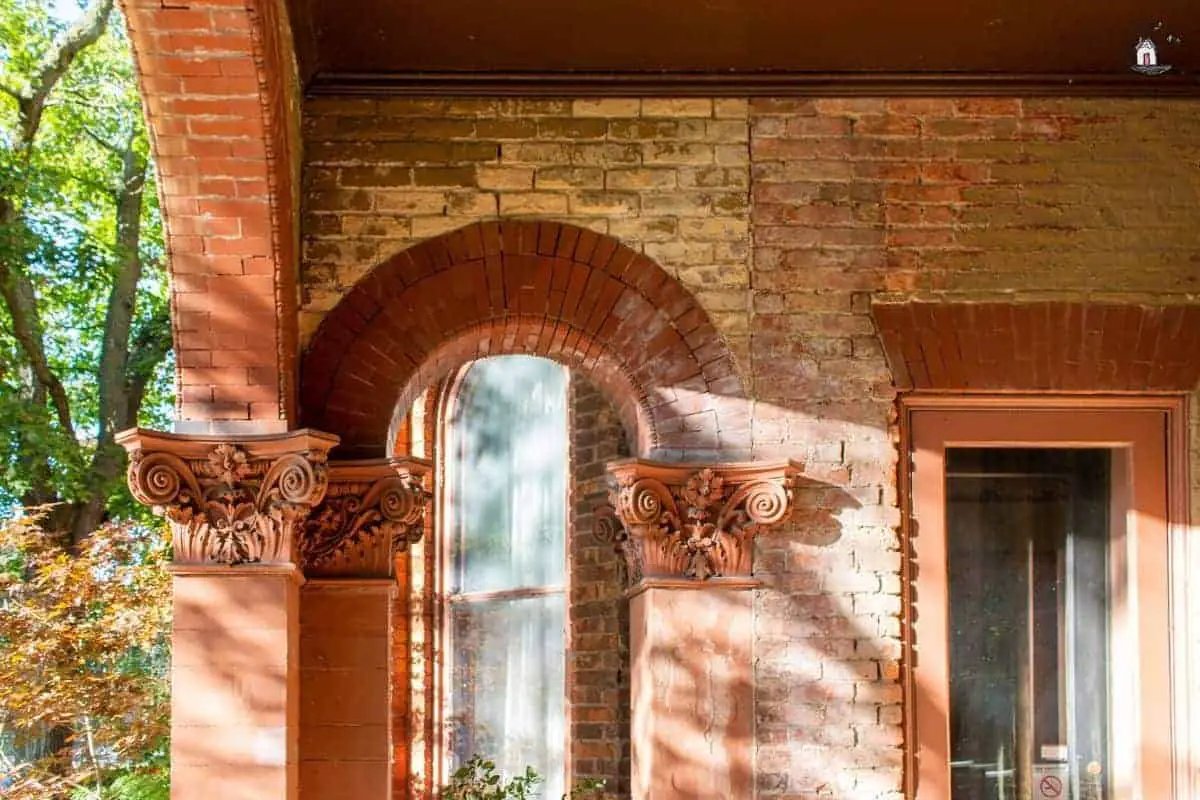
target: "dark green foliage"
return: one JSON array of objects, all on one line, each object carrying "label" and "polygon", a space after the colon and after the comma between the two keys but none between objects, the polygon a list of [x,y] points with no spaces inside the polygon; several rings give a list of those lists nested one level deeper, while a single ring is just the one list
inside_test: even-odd
[{"label": "dark green foliage", "polygon": [[[135,513],[117,475],[96,473],[96,451],[111,447],[112,423],[135,421],[162,427],[171,413],[167,288],[162,232],[141,104],[122,20],[112,11],[100,37],[80,50],[46,90],[36,127],[31,129],[29,105],[41,96],[38,86],[46,56],[66,41],[81,17],[59,18],[44,0],[0,0],[0,278],[11,290],[0,295],[0,506],[61,500],[79,502],[99,494],[126,513]],[[106,332],[115,321],[110,309],[119,275],[136,270],[135,292],[120,301],[130,303],[129,334],[117,343],[126,362],[122,383],[133,384],[148,375],[144,388],[107,385],[101,370]],[[63,388],[65,409],[56,406],[51,388],[37,370],[38,357]],[[137,211],[136,230],[122,229],[119,207],[123,199]],[[32,337],[23,341],[14,315],[32,315]],[[140,397],[122,396],[131,387]],[[139,408],[130,416],[129,401]]]},{"label": "dark green foliage", "polygon": [[[537,800],[541,797],[537,788],[543,780],[532,767],[527,767],[522,775],[506,778],[499,773],[494,762],[476,755],[454,772],[449,783],[440,792],[441,800]],[[588,780],[578,782],[563,800],[591,800],[599,797],[604,785],[603,781]]]}]

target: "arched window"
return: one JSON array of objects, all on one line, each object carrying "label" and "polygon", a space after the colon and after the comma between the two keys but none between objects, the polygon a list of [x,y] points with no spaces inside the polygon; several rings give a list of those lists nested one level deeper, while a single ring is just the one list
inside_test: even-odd
[{"label": "arched window", "polygon": [[445,638],[442,701],[450,769],[477,754],[493,760],[510,775],[532,766],[546,779],[543,797],[559,797],[563,792],[567,735],[566,676],[567,555],[566,544],[569,453],[567,370],[549,360],[524,356],[506,356],[478,360],[465,369],[442,419],[445,486],[443,573],[443,634]]}]

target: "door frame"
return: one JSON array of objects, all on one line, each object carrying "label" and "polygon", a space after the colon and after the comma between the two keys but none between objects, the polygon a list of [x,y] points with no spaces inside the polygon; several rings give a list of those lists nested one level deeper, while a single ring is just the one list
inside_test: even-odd
[{"label": "door frame", "polygon": [[[1161,682],[1138,681],[1139,708],[1166,709],[1171,724],[1143,718],[1137,730],[1143,758],[1165,746],[1169,754],[1168,763],[1109,800],[1188,800],[1195,795],[1191,733],[1197,711],[1192,696],[1189,644],[1200,630],[1200,591],[1190,598],[1185,590],[1191,576],[1200,576],[1200,544],[1189,542],[1189,507],[1187,397],[1181,394],[1108,396],[1006,395],[911,395],[900,398],[902,594],[905,731],[905,796],[914,800],[949,800],[949,754],[939,758],[938,747],[948,751],[948,718],[936,723],[948,696],[944,566],[922,577],[916,565],[921,543],[916,507],[942,504],[935,520],[926,519],[925,541],[933,543],[935,559],[945,557],[944,457],[946,445],[1134,447],[1156,441],[1163,454],[1158,507],[1151,516],[1144,495],[1134,499],[1129,517],[1137,532],[1131,541],[1159,542],[1160,567],[1166,567],[1167,585],[1163,592],[1138,592],[1138,636],[1150,637],[1151,657],[1136,660],[1161,674]],[[923,590],[937,600],[923,622],[918,618],[916,594]],[[918,690],[919,681],[932,675],[937,684],[935,697]],[[1154,567],[1135,550],[1142,571],[1148,579]],[[919,664],[921,637],[934,644],[925,651],[926,667]],[[913,447],[918,440],[929,453],[921,457]],[[1162,613],[1167,621],[1143,625]]]}]

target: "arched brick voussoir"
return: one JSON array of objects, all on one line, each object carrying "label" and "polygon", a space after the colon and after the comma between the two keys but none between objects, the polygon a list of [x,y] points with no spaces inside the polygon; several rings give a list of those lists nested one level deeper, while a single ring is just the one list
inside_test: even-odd
[{"label": "arched brick voussoir", "polygon": [[[121,0],[138,72],[156,165],[172,282],[172,317],[182,424],[190,430],[284,430],[298,422],[294,386],[297,345],[295,215],[293,188],[297,179],[298,129],[293,44],[283,0],[191,0],[171,4],[160,0]],[[236,308],[240,323],[254,335],[230,329],[219,313]]]},{"label": "arched brick voussoir", "polygon": [[445,338],[444,342],[425,353],[418,365],[410,360],[402,364],[367,340],[356,341],[342,360],[344,374],[328,396],[323,423],[345,433],[342,454],[377,455],[377,443],[395,440],[390,431],[425,390],[433,386],[461,367],[477,359],[498,355],[523,354],[547,357],[584,374],[615,402],[628,435],[643,453],[652,450],[658,440],[657,427],[646,394],[622,364],[586,333],[562,321],[556,322],[537,315],[512,315],[476,323]]},{"label": "arched brick voussoir", "polygon": [[388,431],[387,441],[395,441],[394,431],[408,410],[428,388],[435,386],[462,366],[481,358],[515,354],[536,355],[549,358],[585,375],[614,402],[629,440],[635,443],[639,451],[651,451],[658,439],[656,423],[649,410],[644,392],[618,363],[585,334],[562,323],[556,324],[538,317],[520,316],[477,325],[449,339],[435,350],[424,364],[412,374],[398,393]]},{"label": "arched brick voussoir", "polygon": [[671,453],[710,452],[720,446],[709,432],[720,429],[723,440],[734,441],[746,423],[743,415],[725,411],[725,419],[699,426],[675,419],[695,418],[696,397],[720,395],[724,402],[708,403],[709,416],[733,407],[729,400],[746,396],[733,356],[696,300],[656,263],[609,237],[558,222],[483,222],[429,240],[393,256],[368,273],[324,319],[304,356],[301,395],[303,423],[341,435],[343,450],[364,456],[385,454],[389,425],[427,388],[471,360],[489,355],[521,353],[547,356],[589,375],[621,409],[623,421],[643,455],[655,452],[666,429]]}]

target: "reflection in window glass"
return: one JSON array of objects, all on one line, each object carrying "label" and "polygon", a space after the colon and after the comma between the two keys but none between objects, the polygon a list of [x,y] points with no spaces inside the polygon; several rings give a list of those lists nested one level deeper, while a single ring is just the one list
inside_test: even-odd
[{"label": "reflection in window glass", "polygon": [[950,715],[952,796],[954,800],[1028,800],[1047,796],[1067,800],[1101,800],[1108,797],[1109,739],[1109,450],[967,449],[947,450],[947,518],[950,632]]},{"label": "reflection in window glass", "polygon": [[546,780],[543,797],[559,797],[563,792],[565,725],[565,542],[568,450],[567,371],[549,360],[522,356],[482,359],[471,366],[463,379],[446,435],[450,548],[447,581],[447,624],[450,642],[447,720],[452,767],[477,754],[495,760],[500,768],[513,775],[532,765]]}]

